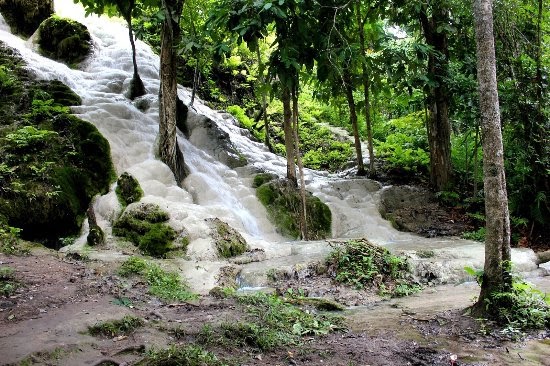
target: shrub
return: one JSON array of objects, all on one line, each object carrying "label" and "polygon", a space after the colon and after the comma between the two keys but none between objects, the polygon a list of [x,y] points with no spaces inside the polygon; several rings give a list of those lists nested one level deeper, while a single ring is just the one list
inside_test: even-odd
[{"label": "shrub", "polygon": [[327,259],[327,264],[336,281],[353,286],[358,289],[369,288],[378,288],[382,295],[390,295],[394,297],[405,296],[420,291],[421,287],[412,280],[409,265],[407,258],[391,254],[387,249],[376,246],[364,239],[362,240],[353,240],[342,243],[338,243],[334,250],[330,253]]}]

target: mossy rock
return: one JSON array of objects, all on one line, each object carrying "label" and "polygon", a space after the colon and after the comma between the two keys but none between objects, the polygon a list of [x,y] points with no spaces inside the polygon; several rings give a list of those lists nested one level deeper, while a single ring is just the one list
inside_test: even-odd
[{"label": "mossy rock", "polygon": [[30,37],[38,28],[40,24],[54,13],[54,0],[0,0],[0,12],[10,27],[13,33],[20,34],[25,37]]},{"label": "mossy rock", "polygon": [[[69,114],[67,106],[80,103],[80,98],[60,81],[37,81],[24,69],[25,64],[18,54],[0,41],[0,121],[0,187],[0,214],[5,216],[9,225],[22,229],[21,235],[23,239],[42,242],[55,249],[59,244],[59,238],[78,234],[87,209],[93,196],[107,192],[110,184],[115,178],[108,142],[93,125]],[[2,76],[9,75],[7,89]]]},{"label": "mossy rock", "polygon": [[258,188],[259,187],[265,183],[269,182],[275,179],[277,179],[278,176],[272,173],[261,173],[254,176],[252,187],[254,188]]},{"label": "mossy rock", "polygon": [[[258,187],[256,191],[256,195],[260,201],[267,209],[270,220],[274,223],[282,235],[293,238],[298,238],[300,235],[300,206],[301,199],[299,189],[289,181],[281,179],[282,180],[271,180]],[[324,239],[331,236],[331,229],[332,215],[329,207],[318,198],[314,196],[310,193],[306,191],[307,231],[307,235],[310,240],[315,240]]]},{"label": "mossy rock", "polygon": [[207,219],[211,228],[213,237],[218,255],[222,258],[228,258],[237,256],[247,251],[249,247],[246,241],[240,233],[226,223],[217,218]]},{"label": "mossy rock", "polygon": [[143,191],[137,179],[130,174],[125,172],[117,179],[117,186],[115,191],[120,202],[124,207],[132,203],[139,201],[143,196]]},{"label": "mossy rock", "polygon": [[178,234],[165,222],[169,220],[169,215],[156,204],[135,203],[128,206],[121,216],[113,225],[113,234],[117,236],[123,237],[130,241],[146,254],[156,257],[165,257],[168,252],[172,249],[172,244]]},{"label": "mossy rock", "polygon": [[105,242],[105,235],[103,231],[99,226],[95,225],[91,227],[90,226],[89,232],[87,238],[87,244],[91,246],[99,246],[104,244]]},{"label": "mossy rock", "polygon": [[84,60],[91,53],[91,36],[86,26],[73,20],[54,15],[47,19],[40,25],[38,43],[40,47],[40,51],[47,57],[64,62],[69,65],[74,65]]}]

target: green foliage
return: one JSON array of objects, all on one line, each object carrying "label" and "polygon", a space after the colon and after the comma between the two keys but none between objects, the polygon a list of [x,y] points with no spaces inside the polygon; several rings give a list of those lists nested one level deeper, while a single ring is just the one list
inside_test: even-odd
[{"label": "green foliage", "polygon": [[464,239],[473,240],[481,242],[485,241],[486,232],[486,228],[485,227],[481,227],[475,231],[471,231],[465,232],[461,235]]},{"label": "green foliage", "polygon": [[14,272],[13,268],[6,266],[0,266],[0,295],[3,296],[8,297],[14,294],[16,290],[20,285],[15,279]]},{"label": "green foliage", "polygon": [[373,245],[366,240],[353,240],[342,243],[339,243],[329,255],[327,259],[327,263],[336,281],[353,286],[358,289],[373,287],[379,289],[381,294],[385,295],[387,294],[395,297],[408,295],[419,291],[423,288],[415,283],[412,279],[407,258],[393,255],[387,249]]},{"label": "green foliage", "polygon": [[471,267],[467,266],[464,269],[466,273],[474,278],[479,285],[483,284],[482,283],[484,271],[481,269],[477,269],[477,270]]},{"label": "green foliage", "polygon": [[[488,296],[484,305],[486,315],[488,319],[495,321],[500,325],[505,327],[504,331],[512,335],[514,335],[521,331],[532,329],[547,329],[550,325],[550,296],[536,289],[530,284],[518,277],[514,275],[511,290],[505,290],[495,291]],[[481,285],[481,279],[483,275],[483,271],[474,271],[470,268],[466,268],[468,273],[474,273],[479,284]]]},{"label": "green foliage", "polygon": [[148,353],[146,357],[135,364],[137,366],[157,366],[174,365],[197,366],[220,366],[225,365],[212,353],[205,350],[201,347],[196,345],[183,345],[181,346],[172,346],[166,349],[151,349]]},{"label": "green foliage", "polygon": [[428,145],[422,112],[417,112],[376,125],[373,131],[373,136],[375,140],[375,147],[379,157],[384,158],[388,169],[413,173],[423,173],[427,172],[429,162]]},{"label": "green foliage", "polygon": [[0,252],[9,255],[19,255],[28,254],[28,250],[22,248],[19,237],[21,229],[9,226],[3,222],[0,217]]},{"label": "green foliage", "polygon": [[13,149],[22,150],[27,149],[25,150],[31,151],[34,149],[39,149],[45,145],[58,135],[56,131],[38,129],[32,126],[25,126],[12,133],[6,135],[4,139],[7,145]]},{"label": "green foliage", "polygon": [[144,325],[143,319],[131,315],[127,315],[122,318],[123,319],[107,321],[98,323],[88,327],[89,333],[93,336],[114,337],[124,335],[128,335],[134,332],[138,328]]},{"label": "green foliage", "polygon": [[281,298],[275,295],[269,295],[262,293],[257,293],[253,295],[238,296],[237,300],[246,312],[245,320],[233,323],[222,323],[218,330],[209,325],[205,326],[201,332],[200,341],[206,344],[221,344],[229,348],[243,347],[266,351],[271,351],[281,347],[300,344],[303,336],[323,335],[342,328],[343,318],[330,315],[306,312],[295,306],[287,303]]},{"label": "green foliage", "polygon": [[119,274],[124,277],[128,277],[132,275],[137,275],[146,279],[150,294],[157,297],[162,300],[176,300],[183,301],[191,299],[195,297],[187,288],[187,286],[177,273],[164,270],[158,265],[137,257],[131,257],[120,266]]}]

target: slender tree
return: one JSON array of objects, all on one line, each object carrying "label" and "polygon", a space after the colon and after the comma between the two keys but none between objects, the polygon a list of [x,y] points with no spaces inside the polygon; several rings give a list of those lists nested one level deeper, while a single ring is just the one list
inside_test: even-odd
[{"label": "slender tree", "polygon": [[510,240],[510,227],[503,155],[503,148],[496,74],[496,63],[493,30],[492,0],[473,0],[473,12],[474,10],[477,57],[477,68],[480,98],[480,105],[482,125],[484,186],[486,219],[485,259],[484,272],[479,299],[474,308],[478,313],[483,313],[492,294],[498,291],[509,291],[511,287],[510,264],[511,257]]},{"label": "slender tree", "polygon": [[179,23],[184,4],[184,0],[161,0],[161,9],[164,15],[161,37],[160,69],[159,112],[159,152],[160,158],[172,171],[175,177],[177,184],[181,185],[185,175],[184,162],[183,155],[178,146],[176,133],[177,129],[176,124],[177,98],[177,64],[176,59],[177,57],[176,48],[178,44],[180,32]]},{"label": "slender tree", "polygon": [[138,97],[146,94],[146,89],[139,75],[137,61],[136,49],[134,39],[134,35],[132,23],[132,18],[141,14],[141,6],[152,6],[151,0],[147,0],[143,1],[143,4],[137,4],[135,0],[74,0],[81,3],[84,7],[87,15],[92,13],[97,15],[120,16],[125,20],[127,24],[130,43],[132,51],[133,75],[127,95],[128,98],[133,100]]}]

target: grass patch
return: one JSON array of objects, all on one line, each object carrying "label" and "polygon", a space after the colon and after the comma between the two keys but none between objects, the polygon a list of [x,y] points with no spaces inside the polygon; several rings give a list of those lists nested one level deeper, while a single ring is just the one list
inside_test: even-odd
[{"label": "grass patch", "polygon": [[403,297],[419,291],[423,288],[413,281],[407,257],[393,255],[386,249],[372,244],[365,239],[361,240],[353,240],[341,243],[333,243],[334,250],[329,255],[327,259],[328,266],[336,281],[352,286],[358,289],[375,288],[382,295],[388,295],[392,297]]},{"label": "grass patch", "polygon": [[185,346],[174,346],[164,349],[151,349],[146,357],[135,364],[137,366],[158,366],[173,365],[196,366],[220,366],[225,365],[212,353],[205,350],[201,347],[196,345],[189,345]]},{"label": "grass patch", "polygon": [[14,271],[12,267],[6,266],[0,266],[0,295],[3,296],[8,297],[14,294],[17,288],[20,287],[19,283],[15,280]]},{"label": "grass patch", "polygon": [[128,335],[134,332],[138,328],[144,325],[143,319],[130,315],[125,315],[122,319],[116,320],[112,320],[98,323],[92,326],[89,326],[88,329],[89,333],[93,336],[114,337],[124,335]]},{"label": "grass patch", "polygon": [[262,293],[258,293],[253,295],[237,296],[237,300],[245,314],[241,321],[224,323],[215,328],[210,325],[205,325],[199,334],[198,339],[202,344],[222,345],[228,349],[241,348],[246,348],[263,351],[271,351],[281,347],[290,346],[297,346],[301,344],[302,337],[324,335],[343,328],[343,318],[331,314],[307,312],[298,307],[288,303],[282,298],[275,295],[270,295]]},{"label": "grass patch", "polygon": [[133,275],[137,275],[145,279],[149,287],[149,293],[163,300],[173,300],[184,301],[197,297],[189,291],[186,284],[181,279],[177,273],[164,270],[158,265],[137,257],[131,257],[121,265],[118,272],[121,276],[126,277]]}]

